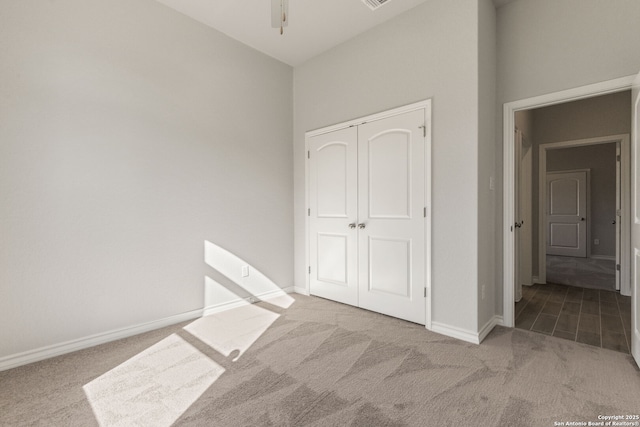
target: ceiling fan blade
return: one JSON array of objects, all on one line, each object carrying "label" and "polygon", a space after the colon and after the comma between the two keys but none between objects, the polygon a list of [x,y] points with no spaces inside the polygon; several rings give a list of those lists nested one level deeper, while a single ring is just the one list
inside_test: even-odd
[{"label": "ceiling fan blade", "polygon": [[271,26],[274,28],[278,28],[283,27],[288,25],[288,6],[289,0],[271,0]]}]

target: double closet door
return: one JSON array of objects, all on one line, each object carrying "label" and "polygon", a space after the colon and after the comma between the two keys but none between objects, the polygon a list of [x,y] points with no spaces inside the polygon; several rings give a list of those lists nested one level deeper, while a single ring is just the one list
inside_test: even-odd
[{"label": "double closet door", "polygon": [[309,186],[309,280],[311,294],[418,323],[425,324],[426,312],[426,260],[425,227],[427,210],[425,204],[425,168],[426,116],[424,108],[322,134],[308,138]]}]

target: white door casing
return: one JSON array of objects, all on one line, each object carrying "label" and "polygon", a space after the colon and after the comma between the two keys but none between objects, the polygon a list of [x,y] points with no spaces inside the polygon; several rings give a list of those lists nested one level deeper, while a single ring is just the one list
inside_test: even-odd
[{"label": "white door casing", "polygon": [[631,351],[636,363],[640,366],[640,315],[639,311],[640,307],[640,197],[638,193],[640,192],[640,136],[640,73],[635,78],[632,88],[632,101],[633,105],[632,114],[632,168],[633,172],[632,187],[632,197],[633,217],[631,229],[631,243],[633,256],[631,264],[632,290]]},{"label": "white door casing", "polygon": [[424,165],[425,136],[422,129],[425,124],[424,111],[420,110],[397,116],[366,123],[358,127],[359,197],[358,210],[359,229],[359,307],[418,323],[425,323],[424,291],[425,287],[425,223],[424,210],[425,206]]},{"label": "white door casing", "polygon": [[587,213],[588,171],[573,171],[571,172],[547,172],[546,210],[546,217],[547,249],[545,254],[552,255],[559,255],[577,257],[587,257],[587,230],[588,218]]},{"label": "white door casing", "polygon": [[309,187],[310,191],[309,206],[309,246],[310,264],[313,268],[310,274],[310,290],[311,294],[352,305],[358,306],[357,233],[354,225],[357,220],[357,128],[353,127],[315,136],[309,139],[308,145],[309,155],[314,160],[309,163]]}]

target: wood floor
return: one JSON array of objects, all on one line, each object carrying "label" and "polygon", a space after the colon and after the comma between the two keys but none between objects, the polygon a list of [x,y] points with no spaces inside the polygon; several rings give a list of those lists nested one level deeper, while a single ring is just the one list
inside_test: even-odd
[{"label": "wood floor", "polygon": [[555,284],[538,284],[523,287],[523,299],[515,304],[516,328],[524,329],[625,353],[630,353],[631,298],[623,296],[618,292],[605,290],[591,289]]},{"label": "wood floor", "polygon": [[610,259],[588,258],[546,255],[546,279],[548,283],[553,283],[586,288],[616,291],[616,260]]}]

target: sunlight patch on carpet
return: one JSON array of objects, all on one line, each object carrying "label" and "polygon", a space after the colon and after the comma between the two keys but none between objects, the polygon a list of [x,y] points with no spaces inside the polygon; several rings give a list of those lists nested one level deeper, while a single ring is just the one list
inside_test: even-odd
[{"label": "sunlight patch on carpet", "polygon": [[255,305],[245,305],[227,311],[202,317],[187,325],[184,329],[209,346],[226,357],[230,356],[233,351],[239,352],[233,359],[237,360],[281,315]]},{"label": "sunlight patch on carpet", "polygon": [[97,420],[101,426],[150,426],[159,427],[172,425],[222,374],[226,370],[177,335],[173,334],[87,384],[83,388]]}]

